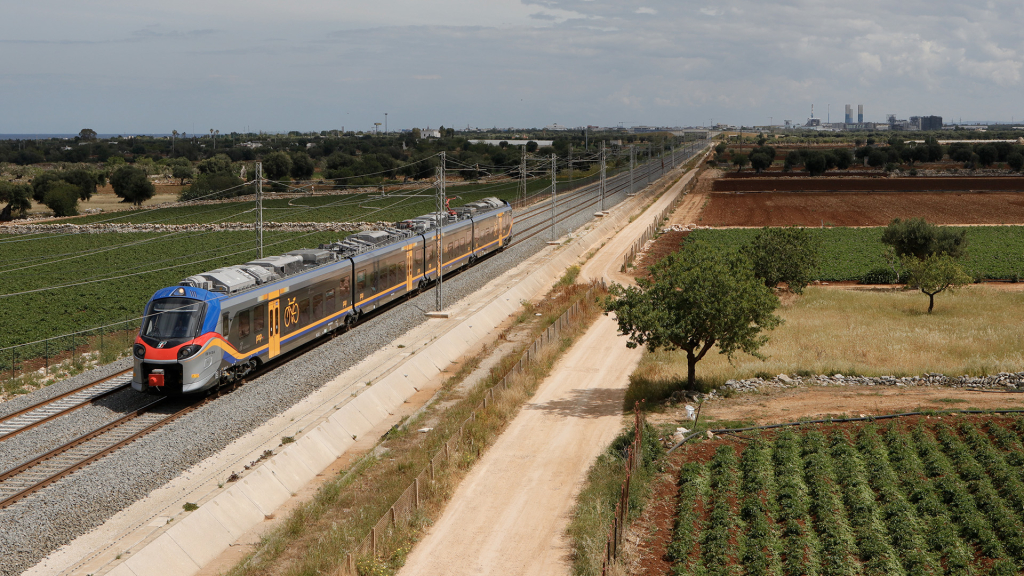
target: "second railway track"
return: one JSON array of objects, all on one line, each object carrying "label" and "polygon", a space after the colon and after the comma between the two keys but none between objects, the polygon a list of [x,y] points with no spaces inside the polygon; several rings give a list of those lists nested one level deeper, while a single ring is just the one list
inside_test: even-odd
[{"label": "second railway track", "polygon": [[132,377],[130,369],[108,377],[102,378],[4,416],[0,418],[0,442],[20,433],[55,419],[128,387]]}]

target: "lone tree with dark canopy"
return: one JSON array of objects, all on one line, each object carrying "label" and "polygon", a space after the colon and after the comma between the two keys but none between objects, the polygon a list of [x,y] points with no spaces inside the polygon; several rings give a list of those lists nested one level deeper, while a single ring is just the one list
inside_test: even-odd
[{"label": "lone tree with dark canopy", "polygon": [[966,230],[957,231],[933,225],[920,218],[903,221],[897,219],[893,220],[883,233],[882,242],[891,246],[907,273],[907,287],[918,289],[929,297],[928,314],[932,313],[934,306],[934,296],[948,289],[951,290],[970,283],[971,279],[958,263],[958,259],[964,255],[966,248]]},{"label": "lone tree with dark canopy", "polygon": [[820,240],[805,228],[790,227],[782,228],[765,227],[760,230],[745,251],[752,261],[754,274],[764,282],[767,287],[775,288],[781,283],[786,283],[791,291],[797,294],[802,294],[803,290],[814,278],[820,264]]},{"label": "lone tree with dark canopy", "polygon": [[154,196],[155,192],[155,187],[143,170],[132,166],[125,165],[117,169],[110,178],[111,185],[116,195],[122,198],[122,202],[127,202],[139,206]]},{"label": "lone tree with dark canopy", "polygon": [[955,259],[962,256],[966,248],[966,230],[957,231],[931,224],[921,218],[914,218],[906,220],[896,219],[892,220],[884,231],[881,240],[885,244],[892,246],[899,257],[910,256],[921,259],[933,254],[947,254]]},{"label": "lone tree with dark canopy", "polygon": [[773,329],[783,321],[773,313],[779,305],[779,300],[754,273],[749,258],[737,251],[720,251],[700,241],[686,243],[682,250],[670,255],[650,268],[650,278],[638,278],[636,287],[625,287],[613,284],[610,297],[605,302],[606,310],[616,314],[620,332],[628,336],[627,346],[631,349],[644,344],[651,351],[661,348],[668,350],[682,349],[687,353],[688,387],[694,388],[696,383],[695,366],[714,345],[730,359],[739,351],[764,359],[759,351],[769,338],[761,332]]}]

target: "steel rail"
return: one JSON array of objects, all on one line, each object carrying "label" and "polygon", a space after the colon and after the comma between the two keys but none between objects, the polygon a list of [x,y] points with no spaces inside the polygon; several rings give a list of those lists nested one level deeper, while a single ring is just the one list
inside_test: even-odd
[{"label": "steel rail", "polygon": [[[96,394],[89,395],[81,401],[55,412],[46,412],[18,427],[6,432],[0,432],[0,442],[83,407],[95,401],[127,388],[131,384],[127,382]],[[5,423],[9,426],[11,421],[24,416],[31,418],[31,412],[44,410],[45,408],[77,394],[85,393],[89,390],[131,373],[132,369],[129,369],[97,380],[4,416],[0,418],[0,431],[4,428]]]}]

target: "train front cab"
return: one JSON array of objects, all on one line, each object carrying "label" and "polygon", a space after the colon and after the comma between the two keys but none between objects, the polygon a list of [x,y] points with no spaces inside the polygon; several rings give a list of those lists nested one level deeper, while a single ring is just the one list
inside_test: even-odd
[{"label": "train front cab", "polygon": [[147,305],[142,325],[133,348],[134,364],[132,386],[136,391],[163,394],[177,394],[201,391],[215,385],[219,377],[223,352],[222,340],[217,332],[217,320],[221,306],[217,295],[196,288],[170,287],[158,291]]}]

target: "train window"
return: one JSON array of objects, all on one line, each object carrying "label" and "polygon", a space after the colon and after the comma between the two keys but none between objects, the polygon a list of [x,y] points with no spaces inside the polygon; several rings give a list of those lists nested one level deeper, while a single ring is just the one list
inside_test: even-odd
[{"label": "train window", "polygon": [[450,255],[452,253],[454,244],[453,242],[449,242],[447,246],[447,248],[446,253],[447,251]]},{"label": "train window", "polygon": [[380,279],[380,273],[379,268],[375,268],[370,274],[370,278],[368,283],[369,287],[371,293],[374,294],[378,291]]},{"label": "train window", "polygon": [[226,311],[222,316],[222,323],[221,334],[227,336],[229,332],[229,315]]},{"label": "train window", "polygon": [[250,333],[250,310],[244,310],[237,315],[236,321],[238,329],[238,336],[240,340],[248,337]]},{"label": "train window", "polygon": [[310,320],[310,299],[305,299],[299,302],[299,326],[304,326],[308,324]]},{"label": "train window", "polygon": [[389,276],[388,285],[389,288],[397,284],[398,282],[398,265],[395,263],[391,263],[388,268],[388,272]]},{"label": "train window", "polygon": [[315,294],[312,299],[312,317],[314,320],[318,320],[324,317],[324,307],[323,303],[324,297],[322,294]]},{"label": "train window", "polygon": [[365,271],[358,271],[356,275],[356,292],[361,296],[365,293],[366,285],[366,276]]},{"label": "train window", "polygon": [[332,289],[327,291],[325,295],[326,305],[326,314],[332,314],[337,310],[336,306],[335,295],[335,291],[336,290]]},{"label": "train window", "polygon": [[261,305],[253,309],[253,330],[258,334],[263,334],[265,323],[265,308]]},{"label": "train window", "polygon": [[406,262],[403,260],[398,263],[397,266],[398,282],[403,284],[407,281],[406,266]]}]

